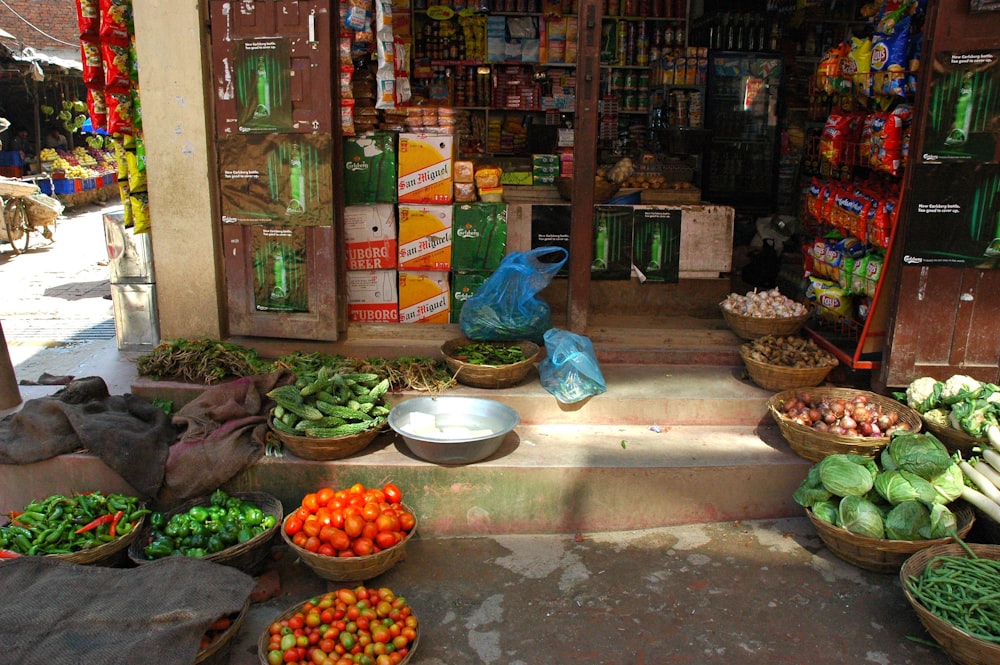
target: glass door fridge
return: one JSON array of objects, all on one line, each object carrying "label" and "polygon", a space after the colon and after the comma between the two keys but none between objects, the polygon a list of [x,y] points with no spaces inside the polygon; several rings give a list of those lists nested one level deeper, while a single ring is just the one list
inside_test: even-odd
[{"label": "glass door fridge", "polygon": [[733,52],[710,52],[707,85],[706,122],[712,137],[707,150],[703,180],[703,199],[708,202],[733,206],[740,213],[773,212],[777,177],[778,139],[778,99],[782,69],[781,56],[771,53]]}]

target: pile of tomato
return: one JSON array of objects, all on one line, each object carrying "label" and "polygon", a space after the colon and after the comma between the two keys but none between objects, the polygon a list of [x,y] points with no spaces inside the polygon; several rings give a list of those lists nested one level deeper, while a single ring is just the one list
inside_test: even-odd
[{"label": "pile of tomato", "polygon": [[417,621],[404,597],[395,595],[389,588],[368,588],[361,586],[354,589],[342,588],[308,600],[291,617],[271,623],[268,629],[267,665],[290,663],[303,665],[395,665],[401,662],[413,648],[417,637]]},{"label": "pile of tomato", "polygon": [[286,519],[283,528],[294,544],[310,552],[333,557],[369,556],[399,544],[416,525],[415,517],[402,503],[402,493],[396,485],[389,483],[380,488],[368,488],[359,482],[346,489],[336,490],[327,487],[305,495],[299,507]]}]

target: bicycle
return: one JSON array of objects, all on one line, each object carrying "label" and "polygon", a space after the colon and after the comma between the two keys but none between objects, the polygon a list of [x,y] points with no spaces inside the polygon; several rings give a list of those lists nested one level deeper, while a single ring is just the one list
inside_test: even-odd
[{"label": "bicycle", "polygon": [[[41,214],[28,206],[34,206],[31,196],[41,191],[36,181],[43,179],[48,180],[51,192],[52,179],[48,174],[4,179],[0,183],[0,215],[3,223],[0,227],[0,241],[10,243],[14,254],[18,255],[28,250],[32,233],[40,233],[47,240],[53,241],[53,229],[61,210],[42,208]],[[17,243],[24,238],[23,249],[19,249]]]}]

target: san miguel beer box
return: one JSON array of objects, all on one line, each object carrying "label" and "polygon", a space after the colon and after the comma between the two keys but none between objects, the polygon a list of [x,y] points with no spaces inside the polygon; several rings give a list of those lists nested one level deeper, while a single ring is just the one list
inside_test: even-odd
[{"label": "san miguel beer box", "polygon": [[449,284],[449,273],[436,271],[401,271],[399,273],[399,323],[449,323],[450,313]]},{"label": "san miguel beer box", "polygon": [[449,204],[453,202],[454,139],[452,135],[423,134],[401,133],[398,139],[398,166],[397,199],[401,203]]},{"label": "san miguel beer box", "polygon": [[399,220],[399,252],[398,267],[402,270],[437,270],[446,271],[450,269],[452,245],[453,205],[418,205],[400,204],[398,208]]},{"label": "san miguel beer box", "polygon": [[344,230],[347,255],[347,270],[379,270],[396,268],[398,251],[396,227],[396,207],[391,204],[374,204],[370,205],[346,206],[344,210]]},{"label": "san miguel beer box", "polygon": [[395,270],[351,270],[346,273],[348,308],[348,317],[350,322],[367,323],[397,323],[399,318],[397,274]]},{"label": "san miguel beer box", "polygon": [[497,269],[506,253],[507,229],[507,205],[502,203],[480,203],[461,203],[454,206],[451,259],[451,269],[456,271],[465,270],[493,270]]}]

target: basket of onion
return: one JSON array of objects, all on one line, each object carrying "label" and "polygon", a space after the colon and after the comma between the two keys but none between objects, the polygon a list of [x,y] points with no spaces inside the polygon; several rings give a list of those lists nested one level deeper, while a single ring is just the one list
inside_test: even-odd
[{"label": "basket of onion", "polygon": [[920,432],[922,421],[918,413],[900,402],[873,392],[847,388],[819,387],[806,390],[792,389],[776,393],[768,402],[768,409],[790,447],[798,455],[815,463],[832,454],[853,453],[873,458],[888,444],[890,435],[898,431]]},{"label": "basket of onion", "polygon": [[719,304],[723,317],[735,334],[742,338],[751,340],[768,335],[780,336],[797,334],[812,314],[814,307],[801,303],[781,294],[778,288],[764,291],[752,291],[742,295],[733,292]]}]

